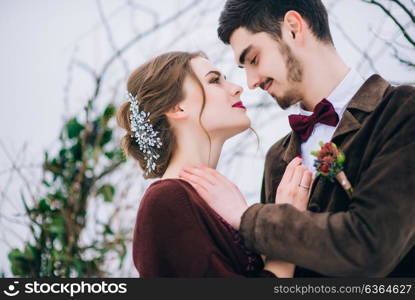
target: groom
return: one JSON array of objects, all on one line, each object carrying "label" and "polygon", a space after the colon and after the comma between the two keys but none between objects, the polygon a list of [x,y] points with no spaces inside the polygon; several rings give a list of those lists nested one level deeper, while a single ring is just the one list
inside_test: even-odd
[{"label": "groom", "polygon": [[[335,49],[329,28],[327,12],[321,0],[228,0],[221,15],[218,35],[223,42],[231,45],[237,64],[245,70],[249,88],[254,89],[259,87],[270,94],[283,109],[300,103],[300,115],[292,115],[288,118],[293,131],[272,146],[267,153],[260,203],[239,210],[240,200],[237,192],[221,193],[217,191],[232,190],[233,185],[217,175],[217,181],[206,187],[214,195],[223,194],[221,198],[204,199],[228,222],[235,221],[246,246],[270,258],[293,263],[297,266],[295,276],[345,276],[354,277],[415,276],[415,88],[407,86],[393,87],[379,75],[373,75],[365,81],[352,69],[348,68]],[[337,182],[333,183],[317,175],[311,187],[308,211],[302,212],[290,205],[279,204],[275,194],[288,163],[296,156],[302,155],[304,164],[315,173],[311,151],[319,150],[319,141],[332,141],[346,154],[345,172],[354,189],[351,199]],[[203,186],[204,173],[194,170],[194,174]]]}]

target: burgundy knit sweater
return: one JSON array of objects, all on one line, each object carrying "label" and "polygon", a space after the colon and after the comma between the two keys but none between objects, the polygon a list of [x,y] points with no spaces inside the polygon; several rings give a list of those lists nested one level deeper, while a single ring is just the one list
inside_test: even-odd
[{"label": "burgundy knit sweater", "polygon": [[141,277],[275,277],[272,273],[263,269],[264,265],[260,256],[247,250],[243,245],[239,233],[206,204],[193,187],[184,180],[176,179],[166,179],[154,182],[147,189],[141,201],[137,216],[133,241],[133,257],[134,263]]}]

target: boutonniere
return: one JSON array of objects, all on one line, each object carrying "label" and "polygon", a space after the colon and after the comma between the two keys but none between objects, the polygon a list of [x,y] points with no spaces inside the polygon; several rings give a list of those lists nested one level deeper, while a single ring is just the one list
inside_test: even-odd
[{"label": "boutonniere", "polygon": [[320,175],[332,182],[336,179],[340,184],[346,192],[350,198],[352,197],[353,189],[346,175],[343,170],[344,169],[345,157],[344,153],[332,142],[325,143],[321,142],[319,144],[321,148],[319,151],[312,151],[311,154],[316,157],[314,162],[314,166],[317,171],[317,175]]}]

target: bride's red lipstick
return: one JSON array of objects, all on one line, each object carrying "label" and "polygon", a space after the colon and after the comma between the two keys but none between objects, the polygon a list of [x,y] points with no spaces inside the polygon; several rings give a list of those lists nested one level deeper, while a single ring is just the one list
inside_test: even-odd
[{"label": "bride's red lipstick", "polygon": [[242,101],[240,101],[232,105],[232,107],[241,108],[246,110],[246,107],[244,106]]}]

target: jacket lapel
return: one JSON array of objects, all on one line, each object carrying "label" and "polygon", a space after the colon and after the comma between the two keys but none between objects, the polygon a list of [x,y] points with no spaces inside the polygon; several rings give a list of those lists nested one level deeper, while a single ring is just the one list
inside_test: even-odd
[{"label": "jacket lapel", "polygon": [[[344,113],[339,125],[334,133],[331,141],[344,151],[348,150],[341,146],[344,142],[340,144],[335,141],[339,141],[340,137],[344,136],[350,133],[358,131],[360,129],[365,118],[370,115],[381,101],[386,91],[390,84],[379,75],[372,75],[362,86],[353,97],[350,101]],[[316,176],[312,184],[310,195],[319,195],[325,181],[320,178],[322,176]],[[365,112],[366,114],[359,121],[356,115],[360,112]]]},{"label": "jacket lapel", "polygon": [[[379,75],[372,75],[362,86],[350,101],[337,128],[332,137],[332,141],[336,143],[339,138],[353,132],[358,131],[361,127],[364,120],[377,106],[383,98],[383,96],[390,84]],[[287,164],[295,157],[301,154],[301,141],[298,135],[292,131],[283,145],[286,149],[283,155],[283,159]],[[322,176],[316,176],[311,186],[310,195],[317,194],[318,196],[321,185],[325,182],[319,178]],[[365,117],[358,119],[355,114],[361,111],[367,113]],[[341,148],[341,143],[336,145]]]},{"label": "jacket lapel", "polygon": [[353,97],[350,101],[345,111],[338,127],[334,133],[332,141],[343,135],[350,133],[350,132],[359,130],[364,119],[360,123],[355,116],[358,111],[361,111],[367,113],[366,117],[374,110],[381,101],[386,90],[390,85],[388,82],[378,75],[372,75],[362,86]]},{"label": "jacket lapel", "polygon": [[301,140],[299,136],[296,132],[292,131],[285,143],[284,146],[286,149],[283,155],[283,159],[287,164],[293,159],[297,156],[301,154]]},{"label": "jacket lapel", "polygon": [[352,112],[348,109],[346,109],[341,120],[339,125],[333,135],[332,140],[333,141],[338,137],[342,136],[351,132],[359,130],[361,128],[361,124],[355,117]]}]

